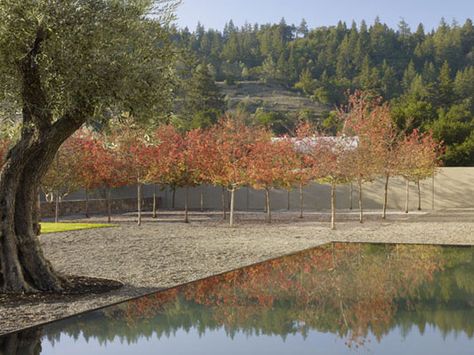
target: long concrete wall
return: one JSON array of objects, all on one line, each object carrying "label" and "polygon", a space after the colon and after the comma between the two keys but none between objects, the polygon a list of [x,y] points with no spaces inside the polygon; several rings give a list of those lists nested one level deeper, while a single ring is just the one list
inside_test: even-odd
[{"label": "long concrete wall", "polygon": [[[429,179],[421,182],[422,200],[422,209],[474,208],[474,168],[441,168],[439,172],[434,179]],[[311,211],[326,210],[330,209],[330,186],[313,183],[304,188],[304,208]],[[221,194],[221,189],[211,186],[204,186],[196,188],[189,189],[189,206],[193,209],[200,209],[201,190],[205,209],[220,209],[222,205]],[[236,210],[260,210],[264,209],[264,192],[248,188],[242,188],[236,192]],[[287,210],[289,205],[291,210],[299,210],[299,191],[295,189],[289,193],[281,190],[272,190],[271,195],[272,210]],[[369,209],[381,209],[383,200],[383,180],[378,180],[372,183],[365,184],[363,188],[364,208]],[[389,209],[403,209],[405,204],[405,181],[400,178],[394,178],[390,180],[388,202]],[[338,186],[337,191],[337,208],[346,209],[350,208],[350,186]],[[136,192],[134,187],[127,187],[113,191],[112,197],[118,199],[135,197]],[[163,208],[170,208],[172,204],[172,192],[168,189],[158,192]],[[417,185],[410,183],[410,209],[414,211],[418,206]],[[184,208],[185,189],[177,189],[175,199],[175,208]],[[354,185],[353,192],[353,207],[357,208],[358,189]],[[152,196],[153,186],[145,186],[143,196],[148,197]],[[68,199],[82,199],[82,192],[71,195]],[[100,198],[99,192],[96,198]]]}]

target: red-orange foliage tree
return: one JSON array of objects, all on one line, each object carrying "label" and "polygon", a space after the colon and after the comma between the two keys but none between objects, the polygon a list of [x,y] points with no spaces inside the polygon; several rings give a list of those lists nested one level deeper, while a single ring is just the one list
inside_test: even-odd
[{"label": "red-orange foliage tree", "polygon": [[106,200],[108,221],[110,224],[112,211],[111,210],[111,189],[121,187],[127,185],[129,181],[128,175],[123,173],[129,168],[119,159],[117,157],[114,147],[110,144],[108,139],[107,139],[102,136],[93,138],[88,144],[91,154],[91,164],[89,166],[91,174],[95,174],[97,185],[104,189]]},{"label": "red-orange foliage tree", "polygon": [[300,218],[303,218],[304,206],[304,196],[303,187],[313,181],[318,177],[320,160],[316,137],[318,136],[316,129],[309,122],[301,122],[296,129],[296,137],[293,141],[295,150],[297,154],[297,166],[292,175],[293,179],[299,188],[300,202]]},{"label": "red-orange foliage tree", "polygon": [[323,183],[329,184],[331,188],[331,229],[336,230],[336,189],[337,185],[348,183],[352,178],[350,159],[350,155],[357,143],[355,137],[336,136],[338,137],[318,137],[315,146],[315,151],[318,152],[319,160],[319,165],[318,180]]},{"label": "red-orange foliage tree", "polygon": [[399,174],[406,179],[406,195],[405,212],[408,213],[409,209],[409,185],[410,181],[415,182],[418,190],[418,209],[421,210],[421,194],[420,181],[434,175],[440,163],[440,154],[442,150],[442,144],[435,140],[431,132],[422,133],[415,129],[411,134],[407,135],[400,143],[398,151],[398,164]]},{"label": "red-orange foliage tree", "polygon": [[199,177],[202,184],[213,184],[222,188],[222,202],[223,220],[227,218],[226,196],[227,186],[218,184],[216,176],[220,168],[218,161],[218,152],[216,144],[217,128],[215,125],[209,129],[200,131],[200,136],[198,141],[192,146],[195,151],[197,168],[199,169]]},{"label": "red-orange foliage tree", "polygon": [[278,188],[290,189],[293,184],[294,171],[298,166],[298,158],[292,142],[287,139],[282,139],[272,140],[270,132],[261,131],[255,142],[249,155],[248,174],[251,186],[257,189],[264,189],[265,195],[267,217],[267,222],[271,224],[271,208],[270,193],[271,189]]},{"label": "red-orange foliage tree", "polygon": [[205,163],[208,168],[206,171],[207,179],[217,186],[222,186],[228,189],[231,193],[230,214],[230,226],[234,226],[234,213],[235,191],[245,185],[249,184],[248,170],[250,154],[255,143],[257,137],[261,136],[258,129],[252,128],[247,126],[237,118],[226,116],[218,124],[210,129],[205,147],[208,154],[205,158]]},{"label": "red-orange foliage tree", "polygon": [[72,192],[78,190],[81,186],[81,181],[78,174],[82,169],[80,156],[81,152],[80,147],[81,141],[76,138],[76,136],[72,136],[64,142],[57,152],[53,164],[51,164],[47,172],[43,177],[41,183],[41,188],[49,201],[55,203],[55,222],[59,222],[59,215],[60,203],[63,198]]},{"label": "red-orange foliage tree", "polygon": [[137,186],[137,224],[141,227],[142,219],[143,191],[143,184],[148,182],[147,178],[151,167],[150,166],[151,161],[150,157],[153,152],[151,138],[144,129],[133,124],[133,120],[127,120],[113,127],[112,133],[109,138],[111,147],[114,151],[115,156],[119,161],[118,163],[126,168],[122,173],[122,178]]},{"label": "red-orange foliage tree", "polygon": [[203,133],[201,129],[194,129],[194,130],[187,132],[182,139],[181,153],[177,162],[179,170],[179,174],[178,187],[185,187],[185,223],[189,223],[188,210],[189,212],[188,192],[189,188],[197,186],[203,183],[205,176],[203,173],[203,164],[206,160],[204,156],[202,140],[203,140]]},{"label": "red-orange foliage tree", "polygon": [[[174,182],[174,171],[176,158],[180,153],[182,136],[172,125],[161,125],[154,133],[153,137],[152,154],[150,154],[150,168],[148,172],[147,180],[161,187],[169,184],[174,190],[176,187],[172,185]],[[156,193],[154,193],[154,201],[153,216],[156,217]]]},{"label": "red-orange foliage tree", "polygon": [[394,134],[390,114],[390,110],[388,104],[382,104],[381,98],[376,97],[372,97],[367,93],[356,91],[353,95],[349,96],[349,102],[347,106],[341,107],[338,111],[339,118],[344,122],[344,126],[343,133],[347,136],[353,136],[357,143],[348,156],[349,172],[353,180],[357,182],[359,194],[359,221],[363,224],[363,183],[372,181],[379,176],[386,166],[393,158],[389,149],[389,143],[393,140]]},{"label": "red-orange foliage tree", "polygon": [[95,149],[94,145],[97,143],[91,132],[83,130],[78,132],[75,136],[77,143],[78,154],[77,155],[79,169],[76,172],[79,184],[85,191],[85,214],[86,218],[89,218],[89,192],[93,190],[101,187],[101,182],[100,178],[96,173],[95,155],[94,154]]},{"label": "red-orange foliage tree", "polygon": [[203,168],[202,157],[203,148],[201,147],[203,132],[198,129],[190,131],[183,135],[178,132],[173,126],[162,126],[155,132],[155,148],[152,149],[153,155],[152,161],[150,165],[148,179],[156,183],[170,185],[174,189],[178,187],[185,189],[185,213],[184,222],[189,223],[188,189],[201,183],[203,178],[202,169]]}]

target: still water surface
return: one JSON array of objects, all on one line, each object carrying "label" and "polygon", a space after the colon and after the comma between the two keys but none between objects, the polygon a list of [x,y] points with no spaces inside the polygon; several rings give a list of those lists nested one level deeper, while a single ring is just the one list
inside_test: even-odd
[{"label": "still water surface", "polygon": [[356,244],[335,243],[206,279],[37,328],[0,338],[0,354],[9,354],[7,347],[18,349],[15,354],[88,354],[194,354],[273,354],[474,354],[474,248],[406,245]]}]

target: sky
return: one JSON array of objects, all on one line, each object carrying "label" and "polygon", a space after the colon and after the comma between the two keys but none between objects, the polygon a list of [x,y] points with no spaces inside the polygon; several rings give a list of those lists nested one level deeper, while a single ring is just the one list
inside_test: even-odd
[{"label": "sky", "polygon": [[474,19],[474,0],[184,0],[177,12],[178,18],[177,22],[180,27],[188,27],[193,31],[199,20],[206,28],[223,29],[225,23],[232,19],[236,25],[242,25],[246,22],[251,23],[278,23],[283,16],[289,24],[299,24],[302,18],[306,19],[310,27],[314,27],[334,25],[340,20],[346,21],[349,26],[353,19],[358,23],[364,18],[370,25],[378,15],[383,23],[386,23],[395,29],[402,18],[415,30],[420,21],[428,31],[435,28],[443,16],[449,24],[453,19],[462,24],[468,18]]}]

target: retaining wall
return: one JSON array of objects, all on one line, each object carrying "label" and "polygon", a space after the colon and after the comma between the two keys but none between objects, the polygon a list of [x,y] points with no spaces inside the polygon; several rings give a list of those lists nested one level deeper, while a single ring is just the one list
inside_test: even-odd
[{"label": "retaining wall", "polygon": [[[439,172],[435,177],[421,182],[422,200],[422,209],[431,209],[474,208],[474,168],[441,168]],[[326,210],[330,209],[330,186],[313,183],[304,188],[304,208],[309,211]],[[212,210],[221,208],[221,188],[210,186],[204,186],[189,189],[189,205],[191,209],[200,209],[201,191],[203,195],[204,208]],[[236,210],[260,210],[264,209],[264,192],[244,187],[236,191]],[[364,184],[363,191],[364,209],[378,209],[382,208],[384,183],[381,179],[371,183]],[[299,210],[299,190],[295,189],[289,193],[282,190],[272,190],[271,195],[272,210],[287,210],[289,205],[291,210]],[[388,209],[403,209],[405,204],[405,181],[400,178],[392,178],[389,185],[388,204]],[[124,206],[117,207],[117,211],[123,207],[131,211],[136,210],[136,203],[133,199],[136,195],[136,187],[126,187],[112,191],[113,200],[122,200],[127,201]],[[338,186],[336,204],[338,209],[348,209],[350,205],[350,186]],[[165,208],[172,208],[172,192],[168,189],[158,191],[161,206]],[[414,183],[410,183],[410,209],[414,211],[418,206],[417,188]],[[175,207],[179,209],[184,208],[184,189],[177,189],[175,199]],[[151,198],[154,187],[145,185],[144,192],[147,202],[145,208],[151,208]],[[358,189],[354,185],[353,192],[353,207],[357,208]],[[83,193],[79,192],[69,196],[69,199],[84,199]]]}]

